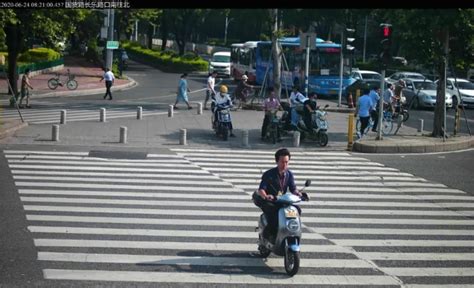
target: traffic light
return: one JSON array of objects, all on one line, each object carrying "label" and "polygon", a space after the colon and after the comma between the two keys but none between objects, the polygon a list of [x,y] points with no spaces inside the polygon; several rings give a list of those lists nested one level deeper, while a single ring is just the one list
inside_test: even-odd
[{"label": "traffic light", "polygon": [[390,24],[382,23],[381,25],[380,23],[381,39],[381,51],[380,58],[384,66],[386,66],[391,63],[392,59],[391,52],[390,53],[392,41],[392,25]]},{"label": "traffic light", "polygon": [[345,46],[343,47],[346,51],[351,52],[355,49],[355,46],[354,48],[353,43],[355,40],[355,29],[347,28],[346,29]]}]

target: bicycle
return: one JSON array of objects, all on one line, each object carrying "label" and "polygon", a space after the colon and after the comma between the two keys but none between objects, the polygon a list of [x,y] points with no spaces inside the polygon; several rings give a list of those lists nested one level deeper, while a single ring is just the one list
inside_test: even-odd
[{"label": "bicycle", "polygon": [[77,89],[78,85],[77,81],[75,79],[74,81],[75,75],[71,74],[69,69],[67,69],[67,80],[61,81],[60,78],[61,74],[56,72],[55,77],[54,77],[48,80],[48,87],[53,90],[54,90],[59,86],[63,87],[65,83],[67,85],[66,86],[69,90],[73,90]]},{"label": "bicycle", "polygon": [[[381,127],[383,136],[384,135],[388,135],[392,132],[393,128],[392,113],[388,111],[384,111],[383,114],[382,123],[382,127]],[[369,120],[369,124],[364,131],[364,135],[368,134],[369,129],[373,129],[374,122],[370,116]],[[361,126],[360,118],[357,118],[356,127],[356,132],[360,132],[360,124]]]}]

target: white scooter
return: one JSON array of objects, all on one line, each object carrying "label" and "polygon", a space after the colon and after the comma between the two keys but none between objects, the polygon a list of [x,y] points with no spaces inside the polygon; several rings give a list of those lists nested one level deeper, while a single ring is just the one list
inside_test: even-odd
[{"label": "white scooter", "polygon": [[[261,214],[258,222],[258,226],[255,230],[259,232],[258,248],[260,256],[264,258],[268,257],[271,252],[280,256],[284,256],[284,264],[286,272],[289,276],[293,276],[298,273],[300,262],[300,242],[302,233],[299,208],[293,204],[300,202],[309,200],[307,193],[303,193],[301,198],[289,192],[277,197],[273,203],[279,206],[278,215],[278,228],[276,238],[274,243],[264,237],[263,232],[268,223],[268,222],[264,213]],[[263,200],[256,191],[253,196],[255,201],[255,197],[260,197],[261,201],[269,201],[267,200]],[[305,187],[307,187],[312,183],[309,179],[305,183]],[[304,188],[300,191],[303,192]]]}]

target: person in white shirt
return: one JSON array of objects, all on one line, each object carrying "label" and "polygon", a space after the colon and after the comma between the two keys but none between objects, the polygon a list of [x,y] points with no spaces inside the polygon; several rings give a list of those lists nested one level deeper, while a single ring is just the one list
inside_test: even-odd
[{"label": "person in white shirt", "polygon": [[216,93],[214,89],[215,83],[215,79],[217,75],[217,71],[213,71],[211,75],[210,74],[207,80],[207,83],[206,96],[204,104],[204,110],[208,110],[207,105],[208,100],[213,97]]},{"label": "person in white shirt", "polygon": [[106,67],[105,72],[100,81],[104,80],[105,79],[106,88],[106,92],[103,98],[106,99],[107,95],[109,95],[109,100],[112,100],[112,97],[111,88],[114,82],[115,78],[113,73],[108,67],[107,69]]},{"label": "person in white shirt", "polygon": [[293,86],[293,90],[290,95],[291,118],[291,122],[292,128],[295,131],[300,118],[300,117],[297,111],[297,109],[303,111],[303,104],[308,98],[303,95],[298,89],[300,89],[296,86]]}]

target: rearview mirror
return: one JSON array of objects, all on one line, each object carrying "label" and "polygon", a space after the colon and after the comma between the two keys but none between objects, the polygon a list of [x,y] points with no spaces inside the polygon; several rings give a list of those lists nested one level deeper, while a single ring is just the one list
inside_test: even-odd
[{"label": "rearview mirror", "polygon": [[307,187],[311,185],[311,180],[306,180],[305,185],[305,187]]}]

